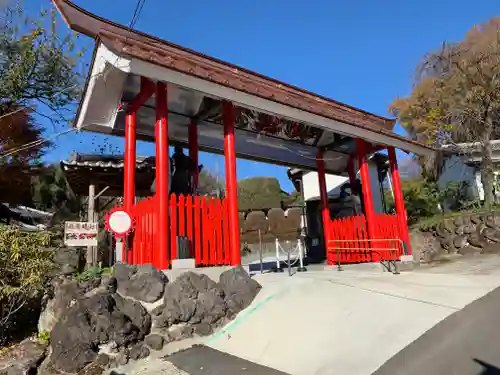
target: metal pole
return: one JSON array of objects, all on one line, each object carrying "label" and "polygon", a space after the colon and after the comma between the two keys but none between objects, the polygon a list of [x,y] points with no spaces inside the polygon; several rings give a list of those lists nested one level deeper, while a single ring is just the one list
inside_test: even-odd
[{"label": "metal pole", "polygon": [[304,265],[303,260],[303,253],[302,238],[299,238],[297,244],[299,251],[299,266],[297,270],[297,272],[303,272],[307,271],[307,269]]},{"label": "metal pole", "polygon": [[241,265],[241,254],[240,235],[238,209],[237,192],[236,158],[235,145],[235,125],[233,102],[223,101],[224,144],[226,175],[226,187],[228,203],[228,210],[230,233],[231,255],[231,265]]},{"label": "metal pole", "polygon": [[[94,200],[95,192],[95,185],[92,183],[89,185],[87,215],[87,222],[94,222],[95,218],[95,198]],[[97,258],[96,260],[95,255],[94,246],[87,246],[86,261],[86,269],[96,265]]]},{"label": "metal pole", "polygon": [[259,238],[259,248],[260,266],[260,271],[262,275],[263,273],[263,255],[262,242],[261,235],[261,231],[259,228],[258,232]]},{"label": "metal pole", "polygon": [[291,272],[291,260],[290,251],[290,247],[288,244],[287,249],[288,247],[287,253],[288,269],[288,274],[290,277],[292,273]]},{"label": "metal pole", "polygon": [[341,266],[340,259],[340,255],[338,245],[336,248],[337,267],[337,271],[343,271],[342,267]]},{"label": "metal pole", "polygon": [[276,256],[276,272],[283,272],[283,269],[279,266],[281,265],[279,253],[279,246],[280,246],[278,238],[275,239],[275,244],[276,250],[275,248]]}]

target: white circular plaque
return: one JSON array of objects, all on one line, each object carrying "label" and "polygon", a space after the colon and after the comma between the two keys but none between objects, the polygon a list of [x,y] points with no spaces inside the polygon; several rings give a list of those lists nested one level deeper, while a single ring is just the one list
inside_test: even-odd
[{"label": "white circular plaque", "polygon": [[129,214],[125,211],[119,211],[112,212],[109,218],[109,228],[117,234],[123,234],[130,230],[132,225],[132,220]]}]

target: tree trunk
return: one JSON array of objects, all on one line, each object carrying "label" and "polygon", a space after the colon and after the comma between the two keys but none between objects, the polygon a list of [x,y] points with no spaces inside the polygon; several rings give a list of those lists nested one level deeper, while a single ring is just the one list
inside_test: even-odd
[{"label": "tree trunk", "polygon": [[483,132],[483,137],[482,141],[483,145],[482,151],[481,172],[481,178],[483,186],[484,196],[484,205],[486,209],[490,209],[492,205],[494,198],[493,191],[492,154],[491,141],[491,137],[493,129],[493,123],[491,113],[489,110],[486,117],[485,126]]}]

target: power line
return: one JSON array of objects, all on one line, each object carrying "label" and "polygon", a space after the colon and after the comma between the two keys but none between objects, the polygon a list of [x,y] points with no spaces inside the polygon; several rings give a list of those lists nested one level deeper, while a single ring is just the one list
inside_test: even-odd
[{"label": "power line", "polygon": [[36,147],[45,143],[49,142],[54,139],[62,135],[67,134],[71,132],[76,130],[75,128],[71,128],[64,131],[62,131],[51,136],[51,137],[32,142],[18,148],[10,151],[2,155],[0,155],[0,159],[4,159],[5,158],[13,155],[19,152],[27,150],[31,148]]},{"label": "power line", "polygon": [[[71,128],[55,134],[48,138],[38,140],[27,143],[20,146],[16,148],[8,150],[4,155],[0,155],[0,159],[3,159],[16,153],[27,150],[31,148],[36,147],[45,143],[62,135],[67,134],[77,129]],[[133,15],[131,21],[129,25],[129,35],[132,31],[132,29],[139,18],[140,14],[142,11],[147,0],[138,0],[135,7]],[[22,107],[15,110],[0,116],[0,119],[24,110],[29,107]],[[65,88],[55,93],[55,95],[58,95],[77,87],[80,85],[76,84]],[[97,73],[88,78],[91,79],[98,77],[96,76],[102,75],[106,78],[107,73],[110,71],[109,69],[102,72]],[[87,125],[82,125],[81,128],[83,128]],[[117,55],[117,62],[119,58]]]}]

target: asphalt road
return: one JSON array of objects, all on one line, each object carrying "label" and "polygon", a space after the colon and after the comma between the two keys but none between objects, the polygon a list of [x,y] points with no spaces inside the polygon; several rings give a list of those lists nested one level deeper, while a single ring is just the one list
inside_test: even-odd
[{"label": "asphalt road", "polygon": [[236,375],[240,374],[251,375],[287,375],[286,373],[263,366],[254,363],[235,356],[230,355],[205,346],[194,346],[184,351],[178,352],[165,358],[165,360],[171,363],[177,368],[191,375]]},{"label": "asphalt road", "polygon": [[500,287],[496,289],[445,319],[402,350],[390,359],[376,371],[372,375],[500,375]]}]

